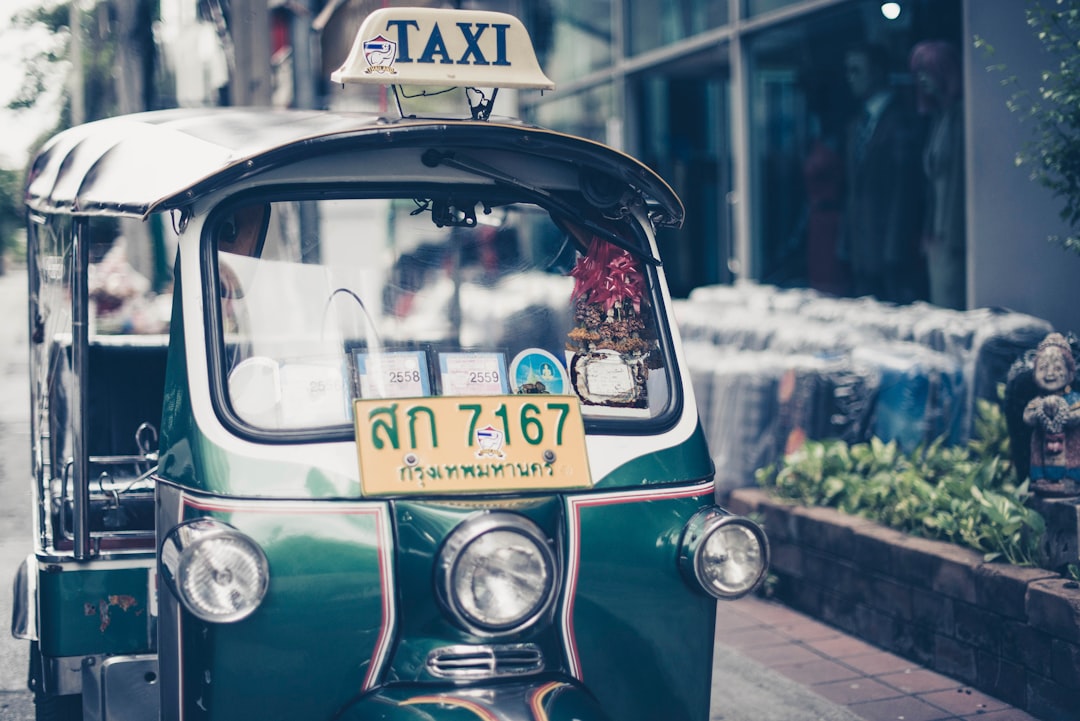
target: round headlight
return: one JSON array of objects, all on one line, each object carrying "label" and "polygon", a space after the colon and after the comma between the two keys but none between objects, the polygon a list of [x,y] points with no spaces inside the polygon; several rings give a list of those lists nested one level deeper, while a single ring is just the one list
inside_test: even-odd
[{"label": "round headlight", "polygon": [[262,550],[252,539],[228,525],[212,519],[200,519],[182,524],[170,531],[162,545],[160,566],[163,578],[185,608],[196,617],[209,622],[231,622],[246,618],[260,605],[269,584],[268,563]]},{"label": "round headlight", "polygon": [[462,523],[447,538],[440,552],[436,570],[436,585],[443,605],[453,618],[468,629],[481,634],[519,631],[533,624],[546,612],[555,598],[556,562],[549,543],[539,527],[527,518],[512,513],[489,513]]},{"label": "round headlight", "polygon": [[763,579],[768,565],[768,546],[766,537],[760,527],[747,519],[730,515],[716,508],[700,512],[688,524],[684,534],[680,560],[685,572],[693,577],[708,594],[721,599],[738,598],[752,591]]}]

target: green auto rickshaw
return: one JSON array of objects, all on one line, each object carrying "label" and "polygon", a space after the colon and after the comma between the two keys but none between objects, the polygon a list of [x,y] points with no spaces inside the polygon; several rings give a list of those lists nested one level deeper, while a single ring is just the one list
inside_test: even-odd
[{"label": "green auto rickshaw", "polygon": [[[389,7],[369,15],[335,81],[393,87],[401,115],[236,109],[158,111],[89,123],[56,135],[36,156],[27,185],[35,547],[16,579],[14,633],[31,644],[30,680],[40,719],[209,721],[510,719],[672,721],[708,719],[716,601],[752,592],[766,571],[769,547],[759,527],[716,506],[712,467],[681,350],[653,231],[682,223],[683,207],[672,189],[647,166],[607,146],[491,114],[497,90],[551,90],[520,21],[492,12]],[[137,270],[150,262],[172,268],[164,285]],[[467,100],[459,114],[442,111],[445,87]]]}]

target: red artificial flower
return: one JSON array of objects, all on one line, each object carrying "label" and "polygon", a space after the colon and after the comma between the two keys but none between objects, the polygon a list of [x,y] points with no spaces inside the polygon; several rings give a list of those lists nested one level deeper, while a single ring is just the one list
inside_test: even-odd
[{"label": "red artificial flower", "polygon": [[587,301],[602,304],[606,312],[625,301],[630,302],[639,313],[644,290],[644,279],[636,259],[629,253],[594,235],[591,241],[586,255],[580,258],[569,274],[575,281],[572,299],[583,298]]}]

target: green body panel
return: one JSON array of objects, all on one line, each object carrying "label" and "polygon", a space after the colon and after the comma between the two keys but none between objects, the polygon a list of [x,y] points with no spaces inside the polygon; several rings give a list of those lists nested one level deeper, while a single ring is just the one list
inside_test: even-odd
[{"label": "green body panel", "polygon": [[[699,423],[692,435],[681,443],[660,451],[631,458],[601,479],[595,481],[594,487],[600,489],[648,485],[652,483],[689,483],[710,479],[714,473],[714,469],[703,431]],[[629,435],[626,439],[626,455],[633,452],[634,439]]]},{"label": "green body panel", "polygon": [[676,561],[681,533],[687,520],[700,508],[713,503],[712,493],[704,496],[660,500],[588,505],[581,506],[579,567],[573,613],[573,626],[581,667],[581,680],[613,718],[628,720],[698,721],[708,718],[716,601],[690,585],[681,577]]},{"label": "green body panel", "polygon": [[343,715],[341,721],[431,721],[436,718],[440,721],[485,721],[492,718],[543,719],[550,721],[610,721],[611,717],[600,708],[595,698],[579,685],[565,679],[557,680],[540,678],[527,682],[497,684],[487,689],[402,686],[384,688],[358,702]]},{"label": "green body panel", "polygon": [[[194,419],[188,388],[186,349],[183,333],[182,300],[179,289],[174,299],[160,438],[161,454],[158,471],[160,476],[183,487],[203,492],[237,497],[320,498],[360,498],[359,474],[352,476],[334,474],[308,462],[285,463],[263,459],[256,456],[239,456],[225,452],[202,433]],[[298,459],[310,458],[310,453],[303,453],[304,446],[298,445]]]},{"label": "green body panel", "polygon": [[[401,604],[398,614],[398,643],[386,681],[408,681],[433,680],[424,667],[428,652],[438,647],[467,643],[491,643],[490,639],[478,637],[459,627],[445,616],[433,592],[434,563],[443,541],[456,526],[484,508],[510,511],[529,517],[552,539],[562,536],[562,503],[560,497],[549,497],[502,502],[488,500],[482,503],[443,503],[427,501],[398,501],[394,503],[396,545],[397,588]],[[498,643],[533,643],[539,645],[550,670],[557,670],[561,665],[562,651],[558,636],[549,622],[541,622],[522,633],[499,637]]]},{"label": "green body panel", "polygon": [[595,697],[583,690],[578,686],[562,682],[541,697],[541,706],[547,718],[553,721],[559,720],[590,721],[606,721],[612,717],[603,711]]},{"label": "green body panel", "polygon": [[183,623],[183,671],[185,707],[190,715],[205,709],[205,719],[267,718],[328,719],[361,691],[382,626],[382,592],[378,550],[379,516],[354,507],[335,513],[331,502],[323,513],[284,508],[272,501],[258,510],[209,513],[252,537],[263,549],[269,561],[271,582],[265,600],[252,616],[232,624],[205,624],[185,615]]},{"label": "green body panel", "polygon": [[58,657],[128,653],[146,653],[153,650],[153,629],[148,606],[149,568],[80,569],[69,566],[49,566],[40,569],[38,581],[39,611],[39,640],[42,653],[49,657]]}]

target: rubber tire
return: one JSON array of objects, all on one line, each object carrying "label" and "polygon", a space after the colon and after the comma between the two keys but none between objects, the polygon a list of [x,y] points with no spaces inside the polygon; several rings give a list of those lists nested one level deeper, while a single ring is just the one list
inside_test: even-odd
[{"label": "rubber tire", "polygon": [[49,696],[42,692],[42,672],[40,652],[37,641],[31,641],[29,652],[28,687],[33,694],[35,709],[35,721],[82,721],[82,694],[55,696]]},{"label": "rubber tire", "polygon": [[42,695],[35,698],[35,721],[82,721],[82,695],[48,696]]}]

